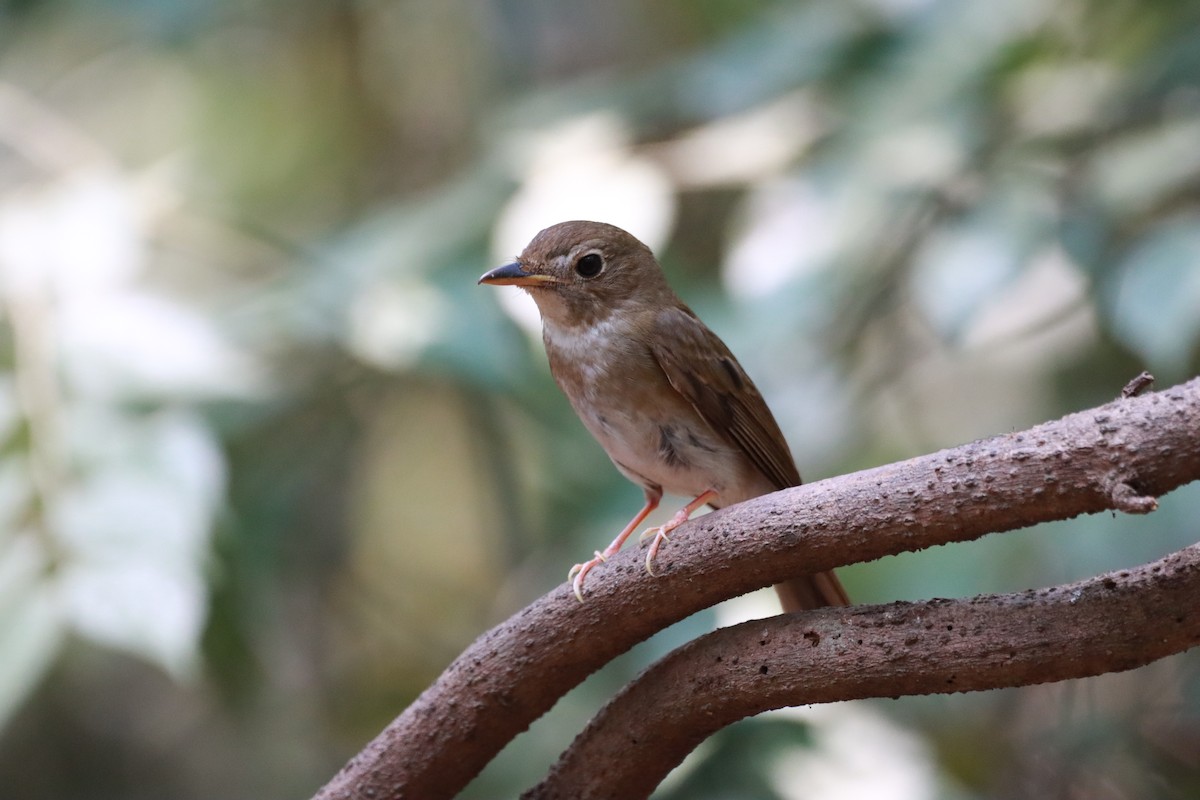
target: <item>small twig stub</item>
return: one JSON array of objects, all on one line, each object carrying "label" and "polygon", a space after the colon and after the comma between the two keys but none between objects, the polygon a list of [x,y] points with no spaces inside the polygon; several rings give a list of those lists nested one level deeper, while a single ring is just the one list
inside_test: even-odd
[{"label": "small twig stub", "polygon": [[1154,378],[1152,374],[1147,371],[1142,371],[1140,374],[1128,382],[1122,390],[1121,395],[1122,398],[1131,398],[1139,395],[1154,383]]}]

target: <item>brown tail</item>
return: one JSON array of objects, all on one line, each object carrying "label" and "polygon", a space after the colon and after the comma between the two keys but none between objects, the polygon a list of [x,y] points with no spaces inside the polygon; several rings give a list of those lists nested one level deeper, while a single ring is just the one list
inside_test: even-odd
[{"label": "brown tail", "polygon": [[785,613],[829,606],[850,606],[850,600],[839,579],[833,571],[829,571],[792,579],[774,586]]}]

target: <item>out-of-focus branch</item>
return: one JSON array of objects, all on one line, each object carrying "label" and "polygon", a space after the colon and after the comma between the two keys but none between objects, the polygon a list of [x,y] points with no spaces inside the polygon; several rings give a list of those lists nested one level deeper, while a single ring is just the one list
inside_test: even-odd
[{"label": "out-of-focus branch", "polygon": [[716,631],[678,648],[629,685],[594,718],[557,763],[545,781],[525,795],[528,800],[628,798],[647,797],[669,771],[710,734],[742,718],[775,708],[859,698],[976,691],[1085,677],[1137,667],[1200,644],[1200,616],[1194,611],[1200,592],[1200,547],[1199,543],[1147,565],[1049,589],[1018,594],[817,611],[750,622]]},{"label": "out-of-focus branch", "polygon": [[[586,604],[579,604],[564,584],[479,638],[429,688],[319,792],[318,798],[453,797],[499,750],[594,670],[662,628],[716,602],[802,574],[1048,521],[1111,509],[1144,512],[1154,509],[1154,498],[1200,477],[1200,378],[1160,392],[1127,398],[1018,433],[1006,434],[910,460],[778,492],[712,513],[681,527],[656,561],[660,576],[647,576],[639,552],[625,551],[591,573]],[[813,620],[851,620],[855,611],[843,609],[815,615]]]}]

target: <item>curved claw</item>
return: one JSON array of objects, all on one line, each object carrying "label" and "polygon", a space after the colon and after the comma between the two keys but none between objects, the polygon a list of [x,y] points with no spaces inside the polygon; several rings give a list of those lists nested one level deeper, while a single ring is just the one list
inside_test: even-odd
[{"label": "curved claw", "polygon": [[607,555],[599,551],[594,552],[595,557],[590,561],[574,565],[568,572],[568,582],[570,582],[574,593],[579,602],[583,604],[584,600],[582,590],[583,582],[588,572],[598,564],[607,561]]},{"label": "curved claw", "polygon": [[640,547],[645,545],[646,541],[652,537],[656,537],[662,533],[663,526],[653,526],[644,530],[639,536],[638,545]]},{"label": "curved claw", "polygon": [[568,580],[571,584],[574,593],[577,599],[580,603],[584,602],[582,591],[582,587],[583,579],[586,574],[585,564],[576,564],[570,571],[568,575]]},{"label": "curved claw", "polygon": [[662,528],[658,528],[655,537],[648,550],[646,558],[646,568],[648,573],[652,576],[658,577],[653,568],[653,561],[663,541],[664,542],[670,542],[669,538]]},{"label": "curved claw", "polygon": [[582,585],[583,579],[592,564],[588,563],[576,564],[568,571],[568,580],[571,584],[575,595],[579,602],[583,604]]}]

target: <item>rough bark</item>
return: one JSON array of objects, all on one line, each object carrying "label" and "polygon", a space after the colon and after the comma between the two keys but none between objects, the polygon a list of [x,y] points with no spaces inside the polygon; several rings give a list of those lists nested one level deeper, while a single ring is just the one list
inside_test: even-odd
[{"label": "rough bark", "polygon": [[961,692],[1036,684],[1132,669],[1200,644],[1200,614],[1195,613],[1200,591],[1200,543],[1146,565],[1063,586],[1018,594],[834,609],[753,621],[719,630],[691,642],[661,660],[616,696],[587,726],[541,784],[523,796],[529,800],[632,798],[647,797],[667,773],[710,734],[747,716],[776,708],[859,698]]},{"label": "rough bark", "polygon": [[[318,798],[441,798],[454,796],[499,750],[594,670],[645,638],[704,607],[790,577],[931,546],[1110,509],[1142,514],[1155,508],[1155,498],[1200,477],[1200,378],[1164,391],[1127,398],[1021,432],[1002,435],[925,456],[768,495],[705,516],[680,528],[657,557],[658,577],[647,576],[636,549],[623,552],[589,575],[587,603],[578,603],[565,583],[478,639],[427,690],[319,792]],[[852,618],[845,610],[812,617],[846,626]],[[1152,580],[1145,591],[1159,591]]]}]

